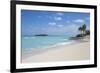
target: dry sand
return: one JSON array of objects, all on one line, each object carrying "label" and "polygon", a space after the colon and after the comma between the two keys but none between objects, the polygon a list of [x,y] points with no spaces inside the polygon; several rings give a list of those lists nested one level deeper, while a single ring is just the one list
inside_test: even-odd
[{"label": "dry sand", "polygon": [[90,57],[90,44],[89,39],[88,41],[75,43],[73,44],[66,45],[62,45],[50,48],[48,48],[50,49],[43,52],[39,53],[35,55],[34,54],[28,57],[26,57],[22,59],[22,63],[27,63],[34,62],[32,63],[37,62],[48,62],[61,61],[65,61],[80,60],[88,60]]}]

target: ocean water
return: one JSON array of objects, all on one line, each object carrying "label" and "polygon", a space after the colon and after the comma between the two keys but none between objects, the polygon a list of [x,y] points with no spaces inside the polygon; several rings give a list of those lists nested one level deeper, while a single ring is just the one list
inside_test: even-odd
[{"label": "ocean water", "polygon": [[36,50],[39,49],[37,50],[44,48],[48,48],[54,46],[60,45],[69,44],[73,42],[73,41],[68,39],[70,38],[66,36],[22,36],[21,45],[22,45],[22,49],[23,53],[27,53],[32,51],[30,50]]}]

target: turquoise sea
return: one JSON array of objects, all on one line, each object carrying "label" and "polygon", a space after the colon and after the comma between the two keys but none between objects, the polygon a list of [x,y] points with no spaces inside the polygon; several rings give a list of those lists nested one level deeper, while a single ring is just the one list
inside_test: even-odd
[{"label": "turquoise sea", "polygon": [[64,35],[62,36],[63,35],[59,36],[61,35],[57,36],[59,35],[55,36],[22,36],[22,42],[21,40],[22,50],[23,53],[28,53],[34,50],[38,50],[51,47],[59,45],[69,44],[73,42],[73,40],[69,40],[69,37],[68,37]]}]

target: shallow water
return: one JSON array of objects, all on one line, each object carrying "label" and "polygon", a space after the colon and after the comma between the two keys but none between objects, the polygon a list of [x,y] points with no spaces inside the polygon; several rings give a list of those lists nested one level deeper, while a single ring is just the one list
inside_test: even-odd
[{"label": "shallow water", "polygon": [[21,41],[22,48],[22,52],[25,53],[30,53],[30,52],[34,50],[32,49],[36,50],[39,50],[43,48],[48,48],[54,46],[60,45],[69,44],[73,42],[73,41],[68,39],[71,37],[64,36],[60,35],[62,36],[22,36],[22,43]]}]

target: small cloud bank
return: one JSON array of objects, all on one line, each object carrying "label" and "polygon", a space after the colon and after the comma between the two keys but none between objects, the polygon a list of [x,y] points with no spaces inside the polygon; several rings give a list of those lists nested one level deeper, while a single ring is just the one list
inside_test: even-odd
[{"label": "small cloud bank", "polygon": [[72,22],[79,23],[84,23],[86,21],[82,19],[77,19]]}]

